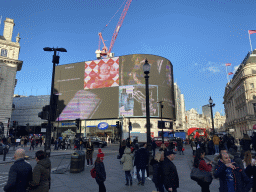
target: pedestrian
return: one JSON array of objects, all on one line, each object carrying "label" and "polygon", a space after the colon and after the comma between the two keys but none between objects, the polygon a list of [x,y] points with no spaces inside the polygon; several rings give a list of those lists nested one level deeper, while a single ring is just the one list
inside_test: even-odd
[{"label": "pedestrian", "polygon": [[242,140],[241,138],[240,144],[242,147],[241,154],[241,158],[244,159],[244,153],[247,151],[251,151],[250,146],[252,143],[252,141],[248,134],[244,134],[244,136]]},{"label": "pedestrian", "polygon": [[[243,165],[245,170],[249,165],[254,164],[255,164],[255,159],[252,158],[252,155],[250,151],[246,151],[244,155]],[[245,189],[245,192],[249,192],[250,190],[253,186],[253,177],[252,179],[249,175],[250,181],[249,185],[248,183]]]},{"label": "pedestrian", "polygon": [[124,153],[121,159],[121,161],[123,164],[123,170],[125,171],[126,183],[125,185],[130,186],[128,185],[132,186],[132,177],[130,172],[133,168],[133,164],[134,154],[131,153],[131,149],[128,147],[126,147],[124,151]]},{"label": "pedestrian", "polygon": [[71,150],[71,142],[70,138],[67,138],[67,149],[70,148]]},{"label": "pedestrian", "polygon": [[252,145],[254,149],[255,152],[256,150],[256,132],[253,132],[252,143]]},{"label": "pedestrian", "polygon": [[[124,151],[126,147],[126,142],[124,139],[121,144],[121,147],[119,149],[119,153],[120,159],[121,159],[124,153]],[[120,163],[121,165],[121,160]]]},{"label": "pedestrian", "polygon": [[216,135],[214,135],[213,140],[214,145],[215,149],[215,154],[219,154],[219,148],[220,138]]},{"label": "pedestrian", "polygon": [[95,163],[96,175],[95,179],[97,183],[99,186],[99,192],[106,192],[106,189],[104,183],[106,179],[106,174],[104,165],[103,161],[104,157],[104,155],[101,150],[102,149],[98,149],[98,152],[97,157]]},{"label": "pedestrian", "polygon": [[227,134],[224,134],[223,139],[223,144],[225,149],[228,150],[227,143],[228,145],[228,138]]},{"label": "pedestrian", "polygon": [[163,175],[163,180],[164,186],[167,191],[177,192],[177,188],[179,188],[179,179],[176,167],[173,163],[172,161],[175,159],[175,155],[176,153],[172,151],[167,151],[166,156],[162,165]]},{"label": "pedestrian", "polygon": [[24,147],[24,143],[25,141],[23,136],[21,139],[21,147],[25,148]]},{"label": "pedestrian", "polygon": [[234,137],[229,134],[228,133],[227,142],[227,146],[228,150],[235,145]]},{"label": "pedestrian", "polygon": [[168,149],[169,151],[173,151],[173,150],[175,147],[174,142],[170,140],[169,141]]},{"label": "pedestrian", "polygon": [[[204,159],[205,155],[205,151],[201,148],[199,148],[198,150],[197,148],[195,159],[194,157],[194,162],[193,166],[196,168],[198,168],[202,171],[209,172],[211,172],[212,168],[212,162],[210,162],[206,163]],[[201,187],[201,191],[204,192],[210,192],[209,187],[211,183],[212,182],[209,182],[197,181],[198,185]]]},{"label": "pedestrian", "polygon": [[93,166],[93,162],[92,158],[94,149],[94,147],[91,141],[91,138],[89,138],[89,140],[86,144],[86,152],[87,166],[89,166],[89,159],[92,167]]},{"label": "pedestrian", "polygon": [[252,192],[256,192],[256,163],[255,165],[256,161],[253,162],[247,166],[245,172],[246,174],[250,179],[253,175],[253,184],[252,188],[253,188]]},{"label": "pedestrian", "polygon": [[209,156],[210,155],[214,155],[214,144],[212,138],[209,138],[208,145]]},{"label": "pedestrian", "polygon": [[194,140],[195,139],[192,139],[190,144],[193,152],[193,156],[195,156],[196,152],[196,144]]},{"label": "pedestrian", "polygon": [[29,184],[29,180],[30,182],[32,178],[32,168],[30,164],[24,161],[25,155],[25,150],[21,148],[20,148],[16,150],[14,156],[15,161],[13,165],[10,168],[7,184],[4,187],[4,191],[9,192],[26,192],[26,190]]},{"label": "pedestrian", "polygon": [[155,140],[152,141],[152,146],[153,158],[155,155],[155,151],[157,146],[156,145]]},{"label": "pedestrian", "polygon": [[231,159],[227,153],[220,153],[220,159],[215,167],[213,176],[220,179],[219,180],[220,185],[219,190],[221,192],[240,192],[244,191],[245,186],[250,182],[249,178],[247,176],[241,167],[240,167],[234,162]]},{"label": "pedestrian", "polygon": [[[136,166],[137,175],[138,181],[138,185],[140,185],[144,186],[145,180],[145,173],[147,166],[149,162],[149,154],[146,148],[147,148],[147,144],[145,142],[142,147],[136,152],[134,165]],[[140,172],[141,170],[142,177],[141,179]]]},{"label": "pedestrian", "polygon": [[29,149],[30,151],[32,147],[34,152],[35,142],[35,141],[33,137],[32,136],[30,143],[31,141],[30,149]]},{"label": "pedestrian", "polygon": [[31,182],[29,182],[29,192],[49,192],[51,181],[51,175],[50,177],[51,171],[51,162],[44,152],[45,151],[40,150],[35,153],[35,159],[37,163],[33,170],[33,178]]},{"label": "pedestrian", "polygon": [[164,153],[162,150],[161,152],[157,152],[154,159],[151,160],[150,165],[153,166],[153,178],[152,180],[154,183],[157,191],[162,192],[164,192],[163,178],[163,174],[162,169],[161,169],[164,158]]},{"label": "pedestrian", "polygon": [[54,150],[58,150],[58,142],[57,138],[55,138],[54,143],[55,147]]},{"label": "pedestrian", "polygon": [[28,139],[26,136],[24,139],[24,143],[25,147],[27,147]]},{"label": "pedestrian", "polygon": [[181,138],[178,138],[177,142],[177,146],[179,153],[180,156],[182,152],[183,156],[184,154],[184,153],[182,149],[183,147],[183,142]]},{"label": "pedestrian", "polygon": [[163,142],[160,147],[159,151],[164,151],[164,155],[166,158],[167,149],[165,144]]}]

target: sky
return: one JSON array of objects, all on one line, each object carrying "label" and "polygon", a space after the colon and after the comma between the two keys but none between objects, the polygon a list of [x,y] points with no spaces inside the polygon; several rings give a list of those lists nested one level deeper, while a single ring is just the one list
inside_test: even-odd
[{"label": "sky", "polygon": [[[201,106],[208,104],[210,95],[215,103],[214,112],[218,111],[224,113],[223,99],[225,87],[228,81],[226,71],[225,63],[232,63],[227,72],[234,73],[250,49],[248,30],[255,30],[256,6],[256,0],[180,0],[176,1],[164,0],[133,0],[127,13],[112,50],[116,56],[132,54],[153,54],[167,58],[173,64],[174,80],[178,85],[185,99],[186,110],[194,108],[201,114]],[[19,60],[23,61],[22,71],[17,72],[18,83],[15,89],[15,94],[26,95],[45,95],[50,94],[52,67],[52,52],[44,52],[43,47],[62,47],[67,49],[67,53],[59,53],[60,59],[60,65],[92,60],[96,59],[95,51],[98,47],[99,40],[98,33],[101,32],[109,47],[113,33],[122,11],[123,6],[113,19],[109,22],[125,0],[5,0],[1,0],[0,15],[3,19],[0,28],[0,35],[3,35],[4,21],[6,17],[14,19],[13,42],[19,32],[21,38],[20,42],[21,46]],[[256,49],[256,34],[251,34],[252,49]],[[107,23],[110,24],[103,30]],[[229,79],[234,76],[230,74]]]}]

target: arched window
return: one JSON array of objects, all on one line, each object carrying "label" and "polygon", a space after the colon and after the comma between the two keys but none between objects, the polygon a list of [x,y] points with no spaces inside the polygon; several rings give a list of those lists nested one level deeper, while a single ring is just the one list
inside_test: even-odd
[{"label": "arched window", "polygon": [[1,49],[1,56],[6,57],[7,57],[7,49]]}]

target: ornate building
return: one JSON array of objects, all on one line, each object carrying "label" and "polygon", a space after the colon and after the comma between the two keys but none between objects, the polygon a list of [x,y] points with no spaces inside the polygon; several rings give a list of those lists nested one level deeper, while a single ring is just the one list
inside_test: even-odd
[{"label": "ornate building", "polygon": [[256,125],[256,48],[253,52],[249,52],[246,56],[243,61],[239,66],[236,72],[233,77],[230,81],[225,87],[224,100],[225,111],[227,119],[226,120],[226,124],[227,130],[231,133],[237,138],[242,138],[244,133],[251,135],[253,131],[253,126]]},{"label": "ornate building", "polygon": [[20,47],[19,40],[20,42],[19,32],[16,38],[16,42],[12,42],[12,37],[14,24],[14,20],[9,18],[5,18],[7,19],[4,22],[4,27],[3,36],[0,36],[0,122],[3,122],[5,128],[4,131],[5,136],[7,133],[7,129],[8,119],[10,119],[11,118],[14,89],[16,85],[17,81],[16,76],[16,72],[21,70],[23,62],[18,59],[19,57]]},{"label": "ornate building", "polygon": [[185,105],[184,96],[181,92],[177,84],[178,83],[174,83],[174,89],[175,105],[176,121],[175,120],[174,130],[177,131],[186,131],[185,127],[183,123],[185,122]]}]

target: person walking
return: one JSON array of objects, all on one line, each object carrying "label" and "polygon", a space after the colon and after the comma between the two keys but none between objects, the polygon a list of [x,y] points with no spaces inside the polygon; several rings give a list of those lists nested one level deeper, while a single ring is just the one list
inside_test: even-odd
[{"label": "person walking", "polygon": [[219,154],[219,148],[220,138],[216,135],[214,135],[213,140],[214,145],[215,149],[215,155],[218,154]]},{"label": "person walking", "polygon": [[177,188],[179,188],[179,179],[176,167],[173,163],[172,161],[175,159],[175,155],[176,153],[172,151],[167,151],[166,156],[164,159],[164,161],[161,168],[163,171],[163,180],[164,186],[167,191],[177,192]]},{"label": "person walking", "polygon": [[24,147],[24,144],[25,140],[23,136],[21,139],[21,147],[25,148]]},{"label": "person walking", "polygon": [[35,145],[35,141],[33,137],[32,136],[30,143],[31,141],[30,149],[29,149],[30,151],[32,147],[34,152]]},{"label": "person walking", "polygon": [[51,175],[50,177],[51,171],[51,162],[44,152],[45,151],[40,150],[35,153],[35,159],[37,163],[33,170],[33,178],[31,182],[29,182],[29,192],[49,192],[51,181]]},{"label": "person walking", "polygon": [[[147,166],[149,162],[149,154],[146,148],[147,148],[147,144],[145,143],[144,143],[142,148],[141,148],[136,152],[134,165],[136,166],[137,175],[138,181],[138,185],[140,185],[144,186],[145,180],[145,173]],[[140,174],[140,170],[142,174],[142,179],[140,175]]]},{"label": "person walking", "polygon": [[245,170],[246,175],[250,178],[253,176],[253,183],[252,188],[253,188],[252,192],[256,192],[256,161],[252,162],[250,165],[249,163]]},{"label": "person walking", "polygon": [[89,166],[89,159],[92,167],[93,166],[93,162],[92,157],[94,149],[94,147],[91,141],[91,138],[89,138],[89,140],[86,144],[86,152],[87,166]]},{"label": "person walking", "polygon": [[155,140],[152,141],[152,146],[153,158],[155,155],[155,151],[157,146],[156,145]]},{"label": "person walking", "polygon": [[212,138],[209,138],[208,145],[208,149],[209,155],[214,155],[214,144]]},{"label": "person walking", "polygon": [[[201,148],[199,148],[196,152],[196,156],[195,156],[193,165],[195,168],[199,168],[202,171],[211,172],[212,168],[212,162],[208,163],[206,163],[204,159],[205,155],[205,151]],[[201,187],[201,191],[204,192],[210,192],[209,187],[211,183],[209,182],[197,181],[198,185]]]},{"label": "person walking", "polygon": [[244,153],[247,151],[251,151],[250,146],[252,143],[252,141],[248,134],[244,134],[244,136],[242,140],[241,138],[240,144],[242,147],[241,154],[241,158],[244,159]]},{"label": "person walking", "polygon": [[235,162],[232,162],[228,154],[226,153],[220,153],[220,160],[219,160],[217,165],[215,166],[213,174],[215,178],[219,178],[220,188],[219,186],[219,191],[222,192],[243,192],[245,187],[250,181],[248,177],[242,169],[242,168],[238,166]]},{"label": "person walking", "polygon": [[[126,142],[124,139],[121,144],[121,147],[119,149],[119,153],[120,159],[121,159],[124,153],[124,151],[126,147]],[[121,165],[121,160],[120,163]]]},{"label": "person walking", "polygon": [[166,158],[167,149],[165,144],[163,142],[160,147],[159,151],[164,151],[164,155]]},{"label": "person walking", "polygon": [[30,182],[32,178],[32,168],[30,164],[24,161],[25,155],[25,150],[21,148],[20,148],[16,150],[14,156],[15,161],[13,165],[10,168],[8,179],[8,180],[5,186],[4,187],[4,191],[7,192],[26,192],[26,190],[29,184],[29,180]]},{"label": "person walking", "polygon": [[164,158],[164,153],[163,151],[161,152],[157,152],[154,159],[151,160],[150,165],[153,166],[153,177],[152,181],[154,182],[156,189],[159,192],[164,192],[163,178],[163,174],[162,169],[161,169]]},{"label": "person walking", "polygon": [[181,152],[184,156],[184,152],[182,150],[183,146],[183,142],[181,138],[180,137],[177,141],[177,145],[179,153],[180,156],[181,154]]},{"label": "person walking", "polygon": [[124,153],[121,159],[121,161],[123,164],[123,170],[125,171],[126,183],[125,185],[129,186],[129,183],[131,187],[132,185],[132,177],[130,172],[133,168],[133,163],[134,155],[135,154],[131,153],[131,149],[128,147],[126,147],[124,151]]},{"label": "person walking", "polygon": [[191,142],[191,147],[193,152],[193,156],[195,156],[196,152],[196,144],[193,138]]},{"label": "person walking", "polygon": [[103,161],[104,157],[104,153],[102,153],[101,149],[98,149],[98,152],[96,160],[94,165],[95,165],[96,172],[96,176],[95,179],[97,183],[99,186],[99,192],[106,192],[106,189],[104,183],[106,179],[106,175],[105,168]]}]

